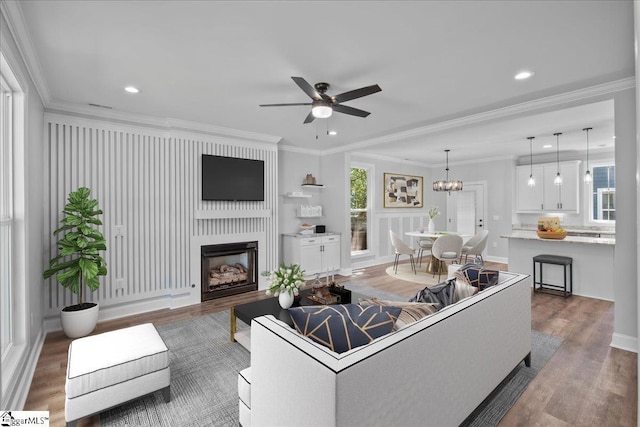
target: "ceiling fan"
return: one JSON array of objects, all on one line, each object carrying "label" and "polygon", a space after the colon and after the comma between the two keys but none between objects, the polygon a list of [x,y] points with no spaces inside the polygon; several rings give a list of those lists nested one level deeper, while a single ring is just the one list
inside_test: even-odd
[{"label": "ceiling fan", "polygon": [[312,105],[311,111],[304,120],[304,124],[312,122],[316,118],[327,118],[331,116],[333,111],[345,114],[366,118],[370,113],[363,110],[343,105],[341,103],[376,93],[382,90],[377,84],[346,92],[333,96],[326,95],[326,91],[331,87],[328,83],[320,82],[312,86],[303,78],[299,77],[291,77],[294,81],[313,101],[309,103],[266,104],[259,105],[263,107],[295,106]]}]

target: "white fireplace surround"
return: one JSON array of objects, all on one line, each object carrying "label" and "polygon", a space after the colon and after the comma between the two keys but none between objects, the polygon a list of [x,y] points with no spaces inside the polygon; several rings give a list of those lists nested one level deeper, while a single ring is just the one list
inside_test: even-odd
[{"label": "white fireplace surround", "polygon": [[245,233],[217,235],[195,236],[191,238],[191,267],[190,267],[192,282],[197,285],[191,288],[190,300],[189,304],[200,304],[201,294],[201,247],[211,245],[234,243],[250,241],[258,241],[258,247],[257,265],[258,271],[258,290],[266,289],[266,279],[260,273],[267,269],[266,264],[266,234],[261,232],[255,232],[251,233]]}]

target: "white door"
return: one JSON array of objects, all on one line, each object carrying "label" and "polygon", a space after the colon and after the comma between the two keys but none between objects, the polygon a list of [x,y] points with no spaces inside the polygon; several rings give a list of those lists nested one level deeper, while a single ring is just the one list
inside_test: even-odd
[{"label": "white door", "polygon": [[477,233],[485,228],[485,198],[486,184],[482,182],[480,183],[464,183],[463,191],[452,192],[450,197],[447,198],[447,213],[448,217],[447,230],[469,235],[465,240]]}]

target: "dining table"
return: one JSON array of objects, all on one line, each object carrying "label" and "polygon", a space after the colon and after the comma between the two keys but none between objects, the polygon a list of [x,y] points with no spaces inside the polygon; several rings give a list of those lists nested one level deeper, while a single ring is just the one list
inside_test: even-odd
[{"label": "dining table", "polygon": [[[405,232],[405,235],[416,238],[417,241],[424,239],[431,239],[433,243],[440,237],[446,235],[458,235],[465,240],[472,235],[449,231],[437,231],[429,232],[426,230],[418,230],[416,231],[411,231]],[[434,258],[430,254],[429,258],[429,262],[427,263],[426,272],[434,274],[447,274],[447,268],[446,263],[434,262]]]}]

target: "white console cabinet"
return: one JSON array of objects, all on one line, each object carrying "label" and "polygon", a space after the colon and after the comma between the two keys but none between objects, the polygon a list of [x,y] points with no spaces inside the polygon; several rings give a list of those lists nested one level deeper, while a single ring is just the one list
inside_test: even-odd
[{"label": "white console cabinet", "polygon": [[293,234],[285,234],[283,237],[283,260],[285,264],[300,264],[306,275],[307,276],[319,273],[325,273],[339,270],[341,267],[341,258],[340,254],[341,238],[340,234],[330,234],[324,235],[304,236]]},{"label": "white console cabinet", "polygon": [[517,213],[561,212],[572,213],[579,213],[579,161],[569,161],[559,163],[562,185],[555,185],[554,180],[558,171],[558,164],[550,163],[533,165],[533,174],[536,180],[536,184],[533,188],[528,186],[528,180],[531,173],[531,165],[518,166],[516,175],[517,183]]}]

